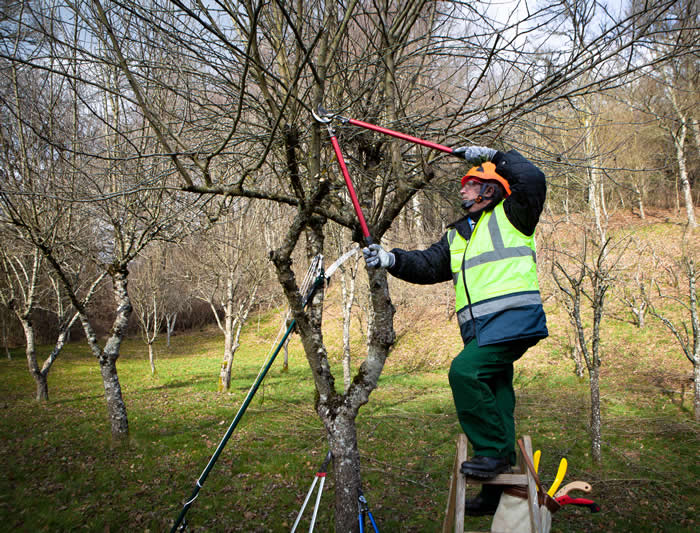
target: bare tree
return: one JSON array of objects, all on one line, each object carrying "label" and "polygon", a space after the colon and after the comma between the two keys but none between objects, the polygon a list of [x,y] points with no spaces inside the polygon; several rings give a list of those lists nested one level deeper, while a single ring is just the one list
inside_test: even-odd
[{"label": "bare tree", "polygon": [[[41,250],[29,242],[26,235],[12,227],[4,227],[4,231],[0,232],[0,294],[0,303],[13,312],[20,323],[25,337],[25,352],[29,371],[36,385],[36,401],[45,401],[49,400],[48,376],[51,369],[69,338],[70,330],[78,318],[78,314],[63,293],[62,285],[45,268]],[[57,333],[53,348],[40,366],[38,359],[37,334],[35,324],[35,312],[42,310],[55,317]],[[105,274],[97,274],[64,256],[63,263],[72,266],[71,277],[80,291],[81,302],[85,305],[90,301]]]},{"label": "bare tree", "polygon": [[655,268],[649,268],[648,264],[643,264],[643,259],[655,254],[645,246],[638,246],[635,256],[635,264],[631,267],[632,271],[632,275],[622,283],[622,293],[619,298],[632,315],[632,322],[637,328],[641,329],[645,327],[646,321],[646,316],[649,310],[649,305],[650,289],[654,282],[654,274]]},{"label": "bare tree", "polygon": [[[618,263],[626,245],[624,239],[616,242],[609,240],[602,242],[593,237],[590,230],[583,227],[579,250],[560,248],[552,260],[551,273],[559,289],[565,297],[566,309],[575,332],[578,347],[588,370],[591,408],[590,420],[591,447],[593,460],[599,464],[602,459],[602,424],[600,394],[600,369],[602,361],[600,350],[601,326],[604,315],[606,294],[614,283]],[[591,320],[591,327],[586,327],[587,318]],[[611,254],[617,249],[616,255]]]},{"label": "bare tree", "polygon": [[229,390],[234,359],[239,343],[241,331],[257,301],[258,291],[267,274],[267,262],[257,240],[257,230],[263,223],[264,213],[251,207],[251,202],[244,199],[239,199],[222,213],[210,229],[189,243],[189,259],[185,279],[195,297],[208,303],[224,338],[223,360],[219,371],[218,388],[221,393]]},{"label": "bare tree", "polygon": [[159,257],[155,245],[151,248],[152,254],[142,253],[140,259],[135,262],[132,274],[133,281],[131,287],[133,304],[142,338],[147,345],[149,361],[152,376],[156,375],[155,356],[153,345],[162,327],[165,316],[164,290],[166,283],[162,274],[163,270],[162,257]]},{"label": "bare tree", "polygon": [[656,302],[650,301],[650,313],[664,324],[673,335],[679,344],[685,356],[693,366],[694,396],[694,414],[695,420],[700,420],[700,308],[698,304],[698,275],[696,262],[698,255],[697,247],[688,246],[679,259],[675,260],[673,265],[668,268],[673,270],[672,274],[673,278],[679,277],[686,285],[687,293],[682,286],[678,287],[678,292],[673,290],[674,283],[669,286],[663,287],[657,281],[656,285],[659,304],[669,302],[679,305],[683,314],[679,317],[673,316],[668,310],[659,308]]},{"label": "bare tree", "polygon": [[[56,42],[34,41],[22,37],[30,22],[40,26],[61,10],[34,11],[34,3],[26,3],[13,21],[16,36],[13,61],[9,70],[13,98],[4,100],[3,112],[12,117],[15,129],[3,131],[3,179],[1,195],[4,216],[22,232],[24,238],[39,250],[51,268],[78,316],[90,347],[100,366],[112,435],[117,440],[128,438],[128,418],[115,365],[132,308],[127,288],[129,262],[151,241],[171,236],[187,227],[189,208],[200,201],[194,198],[182,202],[165,188],[167,176],[158,160],[140,157],[152,142],[153,133],[149,126],[128,111],[126,97],[120,97],[121,73],[105,62],[92,71],[104,91],[88,95],[67,82],[76,76],[75,32],[58,24],[54,26]],[[112,327],[104,346],[100,346],[85,299],[80,295],[82,282],[73,275],[73,267],[66,259],[68,251],[97,266],[111,279],[115,304]],[[28,69],[23,62],[48,52],[50,59],[43,69]],[[150,184],[149,190],[134,190],[134,183],[143,184],[144,180]],[[63,56],[53,46],[71,46]],[[61,57],[74,59],[63,62]]]}]

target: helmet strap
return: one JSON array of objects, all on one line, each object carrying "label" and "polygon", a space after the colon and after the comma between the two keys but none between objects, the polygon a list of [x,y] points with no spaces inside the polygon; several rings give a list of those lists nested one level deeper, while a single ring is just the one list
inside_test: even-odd
[{"label": "helmet strap", "polygon": [[481,188],[479,193],[475,199],[462,202],[463,209],[469,209],[475,204],[482,202],[484,200],[489,200],[493,198],[493,195],[488,196],[484,196],[486,189],[489,185],[488,183],[482,183]]}]

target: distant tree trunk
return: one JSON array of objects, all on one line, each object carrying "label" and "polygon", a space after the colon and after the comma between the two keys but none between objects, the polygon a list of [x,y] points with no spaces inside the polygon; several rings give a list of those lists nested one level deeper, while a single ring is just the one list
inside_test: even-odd
[{"label": "distant tree trunk", "polygon": [[696,361],[694,365],[694,417],[696,421],[700,421],[700,361]]},{"label": "distant tree trunk", "polygon": [[31,318],[23,316],[19,318],[24,331],[26,346],[25,350],[29,371],[36,384],[36,400],[40,402],[49,401],[48,389],[47,376],[41,372],[38,366],[36,355],[35,332]]},{"label": "distant tree trunk", "polygon": [[565,182],[564,189],[564,199],[563,204],[565,219],[566,222],[569,222],[570,218],[570,209],[569,205],[570,201],[569,184],[569,173],[564,173]]},{"label": "distant tree trunk", "polygon": [[595,126],[593,122],[593,109],[589,102],[585,100],[585,113],[583,117],[584,139],[584,151],[586,159],[588,180],[588,200],[589,206],[594,216],[596,225],[601,241],[605,241],[605,225],[602,219],[605,214],[604,197],[602,180],[601,165],[598,154],[598,147],[595,138]]},{"label": "distant tree trunk", "polygon": [[643,192],[644,194],[644,188],[634,183],[634,189],[637,201],[639,211],[639,215],[642,220],[646,219],[645,214],[644,203],[643,199],[644,197]]},{"label": "distant tree trunk", "polygon": [[589,369],[589,384],[591,400],[590,427],[592,457],[595,463],[600,464],[602,459],[601,436],[601,421],[600,398],[599,375],[599,367],[593,367]]},{"label": "distant tree trunk", "polygon": [[171,345],[171,337],[174,331],[176,323],[178,313],[172,314],[168,313],[165,315],[166,325],[166,344],[169,349]]},{"label": "distant tree trunk", "polygon": [[[686,209],[687,218],[689,227],[693,228],[697,227],[697,223],[694,212],[694,205],[688,172],[686,162],[686,148],[688,115],[679,101],[677,95],[675,88],[672,86],[667,89],[669,94],[669,98],[676,113],[680,126],[676,131],[670,130],[676,152],[676,156],[679,172],[678,177],[680,181],[681,189]],[[691,118],[691,127],[695,127]],[[698,142],[696,138],[696,146]]]},{"label": "distant tree trunk", "polygon": [[5,313],[0,313],[0,323],[2,327],[1,332],[2,330],[2,342],[4,349],[6,353],[7,359],[11,360],[12,356],[9,347],[9,331],[8,327],[7,320]]},{"label": "distant tree trunk", "polygon": [[148,346],[149,360],[152,376],[155,376],[156,373],[155,360],[153,345],[153,341],[149,341],[147,344]]},{"label": "distant tree trunk", "polygon": [[687,134],[687,130],[685,122],[683,122],[677,134],[672,135],[676,152],[676,157],[678,168],[678,178],[680,185],[686,210],[688,225],[692,228],[698,227],[694,212],[694,205],[688,172],[686,162],[685,149],[685,145]]},{"label": "distant tree trunk", "polygon": [[288,357],[289,353],[288,350],[289,340],[288,340],[284,343],[283,348],[284,352],[282,373],[283,372],[284,373],[288,372],[289,368]]},{"label": "distant tree trunk", "polygon": [[221,392],[230,390],[230,385],[233,359],[235,350],[233,340],[234,318],[233,308],[234,304],[233,300],[235,291],[234,286],[233,274],[231,271],[227,278],[225,307],[224,308],[224,356],[221,367],[218,390]]},{"label": "distant tree trunk", "polygon": [[691,125],[691,129],[693,130],[693,137],[696,150],[698,156],[700,156],[700,124],[698,120],[694,119],[690,119],[689,121]]},{"label": "distant tree trunk", "polygon": [[350,341],[350,334],[352,314],[352,308],[354,304],[355,296],[355,286],[357,271],[357,266],[359,257],[355,257],[355,266],[348,269],[341,267],[341,282],[342,300],[343,322],[343,356],[342,360],[343,364],[344,390],[347,391],[350,385],[352,378]]},{"label": "distant tree trunk", "polygon": [[228,391],[230,387],[233,361],[237,350],[240,345],[239,341],[242,328],[247,321],[249,312],[256,300],[256,295],[259,286],[257,280],[255,283],[251,293],[241,297],[237,310],[234,309],[234,297],[237,293],[234,278],[234,272],[230,272],[227,282],[227,287],[224,322],[223,329],[225,342],[224,349],[224,357],[220,372],[218,391],[221,392]]}]

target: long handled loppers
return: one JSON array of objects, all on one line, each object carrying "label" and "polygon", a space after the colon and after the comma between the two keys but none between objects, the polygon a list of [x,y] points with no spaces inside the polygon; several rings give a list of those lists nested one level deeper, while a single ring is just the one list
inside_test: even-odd
[{"label": "long handled loppers", "polygon": [[373,516],[369,509],[367,501],[361,489],[358,489],[358,496],[359,510],[358,514],[359,526],[360,533],[364,533],[365,529],[365,517],[368,517],[375,533],[379,533],[379,531]]},{"label": "long handled loppers", "polygon": [[314,118],[319,122],[327,125],[328,130],[331,142],[347,188],[351,198],[352,203],[359,221],[366,245],[374,244],[371,236],[354,188],[334,129],[331,124],[333,116],[328,114],[321,106],[318,107],[319,113],[313,112]]},{"label": "long handled loppers", "polygon": [[332,458],[332,454],[329,450],[325,459],[318,471],[313,481],[291,530],[291,533],[295,533],[297,527],[301,519],[303,513],[317,483],[320,478],[320,483],[319,490],[317,495],[309,529],[309,533],[313,532],[314,527],[326,478],[327,468]]},{"label": "long handled loppers", "polygon": [[[175,533],[180,527],[180,531],[185,531],[186,527],[185,515],[198,496],[200,490],[225,446],[244,414],[279,352],[294,329],[296,321],[292,320],[283,337],[264,365],[255,381],[251,387],[243,403],[208,463],[197,481],[189,499],[185,503],[170,532]],[[323,264],[323,256],[319,255],[315,257],[310,269],[314,279],[311,285],[302,301],[302,306],[306,307],[318,289],[322,287],[330,278],[337,268],[358,251],[359,248],[354,248],[339,257],[324,273]]]},{"label": "long handled loppers", "polygon": [[360,127],[397,138],[432,149],[444,152],[464,160],[464,155],[450,147],[415,137],[407,134],[358,120],[344,117],[326,110],[319,104],[316,111],[311,112],[316,121],[327,126],[331,142],[354,208],[359,221],[366,245],[374,244],[371,236],[348,171],[332,122],[335,118],[341,122]]}]

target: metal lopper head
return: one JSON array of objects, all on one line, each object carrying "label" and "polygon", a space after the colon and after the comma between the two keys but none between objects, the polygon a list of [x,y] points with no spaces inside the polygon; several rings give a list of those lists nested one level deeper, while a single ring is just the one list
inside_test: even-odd
[{"label": "metal lopper head", "polygon": [[347,123],[350,119],[344,117],[334,112],[329,111],[324,108],[321,104],[318,104],[316,112],[312,111],[312,114],[316,121],[325,124],[330,124],[333,119],[337,119],[342,123]]},{"label": "metal lopper head", "polygon": [[312,114],[315,120],[321,123],[325,124],[329,124],[333,119],[335,115],[324,108],[319,104],[316,111],[312,110]]}]

